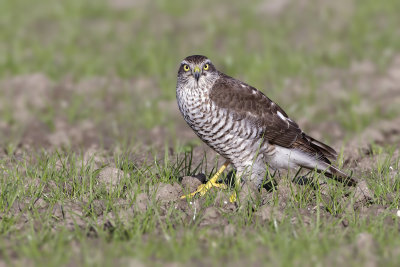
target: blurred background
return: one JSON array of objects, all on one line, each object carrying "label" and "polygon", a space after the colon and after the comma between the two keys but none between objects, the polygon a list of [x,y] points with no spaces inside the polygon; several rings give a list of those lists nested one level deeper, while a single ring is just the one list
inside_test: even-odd
[{"label": "blurred background", "polygon": [[400,2],[396,0],[375,1],[371,0],[318,0],[214,1],[119,0],[85,1],[78,0],[60,1],[45,0],[35,1],[17,0],[0,2],[0,142],[5,146],[55,147],[66,146],[87,147],[94,144],[106,147],[118,143],[140,143],[162,145],[166,142],[198,142],[181,118],[175,102],[176,73],[181,60],[190,54],[203,54],[209,57],[220,70],[258,88],[278,103],[306,130],[317,137],[329,141],[356,135],[376,121],[395,118],[399,114],[400,68]]}]

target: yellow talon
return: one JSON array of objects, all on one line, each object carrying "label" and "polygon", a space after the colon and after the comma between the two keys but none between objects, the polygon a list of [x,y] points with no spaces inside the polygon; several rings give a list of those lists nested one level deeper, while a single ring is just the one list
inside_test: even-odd
[{"label": "yellow talon", "polygon": [[191,193],[187,195],[181,196],[181,199],[190,198],[194,197],[195,195],[199,193],[201,197],[202,196],[205,195],[207,191],[209,191],[212,187],[223,188],[221,189],[226,189],[227,187],[225,184],[219,183],[216,182],[222,173],[227,167],[230,163],[229,161],[226,161],[224,164],[210,180],[205,184],[200,185],[195,192]]},{"label": "yellow talon", "polygon": [[234,194],[233,192],[229,199],[231,203],[233,203],[237,201],[237,196],[235,191]]},{"label": "yellow talon", "polygon": [[214,183],[210,181],[205,184],[200,185],[197,189],[196,191],[187,195],[181,196],[181,199],[187,198],[191,198],[198,194],[201,196],[205,195],[212,187],[216,187],[218,188],[225,189],[228,187],[224,184],[220,183]]}]

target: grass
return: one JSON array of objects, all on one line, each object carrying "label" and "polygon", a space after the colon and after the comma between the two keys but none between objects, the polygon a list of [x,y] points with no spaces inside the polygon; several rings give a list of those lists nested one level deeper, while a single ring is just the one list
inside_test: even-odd
[{"label": "grass", "polygon": [[[0,104],[0,262],[16,265],[100,265],[131,264],[162,265],[169,263],[205,265],[243,264],[288,266],[297,265],[360,265],[370,262],[394,267],[400,258],[398,233],[399,173],[398,146],[370,144],[370,153],[361,159],[370,163],[371,173],[355,168],[372,191],[371,203],[357,204],[353,191],[332,181],[322,186],[292,184],[293,175],[281,175],[284,190],[272,190],[264,202],[233,211],[220,206],[221,194],[214,192],[197,201],[199,206],[183,202],[162,202],[156,198],[161,183],[179,185],[183,176],[203,172],[209,177],[218,167],[193,154],[200,142],[196,139],[189,141],[180,138],[182,120],[176,119],[175,90],[177,65],[189,54],[206,54],[219,69],[260,89],[279,104],[295,119],[307,118],[305,130],[319,129],[325,140],[336,140],[333,125],[338,125],[344,139],[354,139],[374,123],[398,117],[400,113],[397,103],[380,102],[379,88],[400,49],[400,2],[395,0],[377,1],[306,1],[302,4],[291,2],[281,10],[272,8],[261,1],[246,3],[238,1],[136,1],[136,6],[118,7],[118,1],[36,1],[0,1]],[[39,73],[53,84],[41,96],[44,107],[33,101],[37,84],[23,84],[24,76]],[[118,184],[112,186],[99,177],[108,166],[123,171]],[[77,141],[67,146],[46,143],[60,132]],[[375,67],[371,75],[352,71],[355,63],[369,62]],[[87,161],[87,151],[91,139],[105,155],[93,156]],[[144,193],[149,197],[147,209],[139,211],[139,196]],[[26,142],[32,124],[37,125],[34,143]],[[136,159],[152,149],[153,155],[145,161]],[[153,138],[148,147],[142,144],[147,137]],[[328,128],[321,127],[326,122],[331,122]],[[151,134],[158,127],[165,130]],[[59,126],[60,121],[65,122],[65,129]],[[229,196],[230,189],[221,195]]]},{"label": "grass", "polygon": [[[251,207],[232,212],[221,209],[221,217],[208,227],[201,226],[207,208],[215,205],[216,192],[205,197],[195,220],[188,220],[183,211],[172,204],[166,205],[156,200],[152,191],[157,189],[159,181],[171,183],[178,181],[178,177],[192,172],[187,165],[175,162],[160,162],[158,167],[144,166],[134,169],[126,163],[130,161],[122,156],[115,158],[125,173],[117,187],[110,187],[96,180],[99,170],[92,162],[85,164],[81,156],[71,153],[39,153],[34,160],[14,163],[12,167],[5,168],[6,162],[2,162],[3,178],[0,182],[2,219],[0,223],[0,233],[3,237],[0,245],[2,258],[7,262],[13,262],[17,259],[30,259],[36,264],[58,265],[67,264],[111,265],[116,262],[123,263],[134,257],[144,263],[186,262],[190,260],[216,265],[226,262],[268,263],[280,265],[307,264],[322,264],[325,260],[332,264],[338,261],[361,263],[363,259],[355,257],[352,253],[373,254],[379,264],[395,265],[399,256],[395,250],[400,244],[397,237],[398,219],[394,212],[398,209],[398,193],[399,185],[396,178],[389,180],[393,167],[397,171],[400,159],[381,149],[377,156],[381,157],[373,173],[365,178],[374,194],[374,205],[385,205],[378,217],[372,213],[367,216],[346,210],[346,205],[354,200],[351,196],[343,203],[347,189],[328,180],[328,191],[297,185],[287,181],[291,189],[286,197],[286,208],[279,210],[280,200],[279,190],[271,193],[273,197],[267,206],[276,209],[279,215],[263,222]],[[372,234],[377,250],[364,250],[354,244],[361,233]],[[140,192],[149,192],[150,200],[147,210],[142,212],[131,211],[136,204],[135,199]],[[221,234],[220,230],[224,220],[233,226],[234,234]],[[305,217],[301,212],[313,207],[317,211]],[[66,219],[65,224],[61,222],[62,213],[57,209],[62,209]],[[18,228],[24,220],[28,221],[23,229]],[[21,211],[15,213],[16,203],[20,205]],[[396,199],[387,200],[389,194],[394,195]],[[188,155],[181,155],[183,160],[189,160]],[[345,219],[348,226],[342,226]],[[281,179],[292,179],[285,176]],[[321,207],[327,207],[328,212]],[[74,209],[74,205],[81,208]]]}]

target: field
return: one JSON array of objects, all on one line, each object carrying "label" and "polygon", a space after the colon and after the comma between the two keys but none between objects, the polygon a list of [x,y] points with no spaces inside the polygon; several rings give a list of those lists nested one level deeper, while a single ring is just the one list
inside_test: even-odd
[{"label": "field", "polygon": [[[0,266],[70,265],[192,266],[264,266],[397,266],[400,261],[400,15],[400,0],[299,0],[239,1],[95,0],[41,1],[16,0],[0,2]],[[304,177],[302,172],[270,172],[261,192],[250,191],[252,202],[229,203],[229,197],[233,190],[213,190],[205,196],[183,201],[178,197],[192,190],[211,176],[223,164],[223,159],[201,142],[185,123],[177,107],[175,96],[176,75],[180,61],[190,54],[206,54],[220,70],[258,88],[279,104],[308,134],[327,143],[340,152],[337,165],[358,179],[357,187],[347,187],[316,173]],[[227,171],[222,178],[230,185],[231,172]]]}]

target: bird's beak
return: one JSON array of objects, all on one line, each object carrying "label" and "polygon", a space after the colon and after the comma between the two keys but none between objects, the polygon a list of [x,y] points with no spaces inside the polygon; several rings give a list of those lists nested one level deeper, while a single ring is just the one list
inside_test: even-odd
[{"label": "bird's beak", "polygon": [[197,82],[198,82],[201,72],[200,68],[197,66],[194,68],[194,76]]}]

